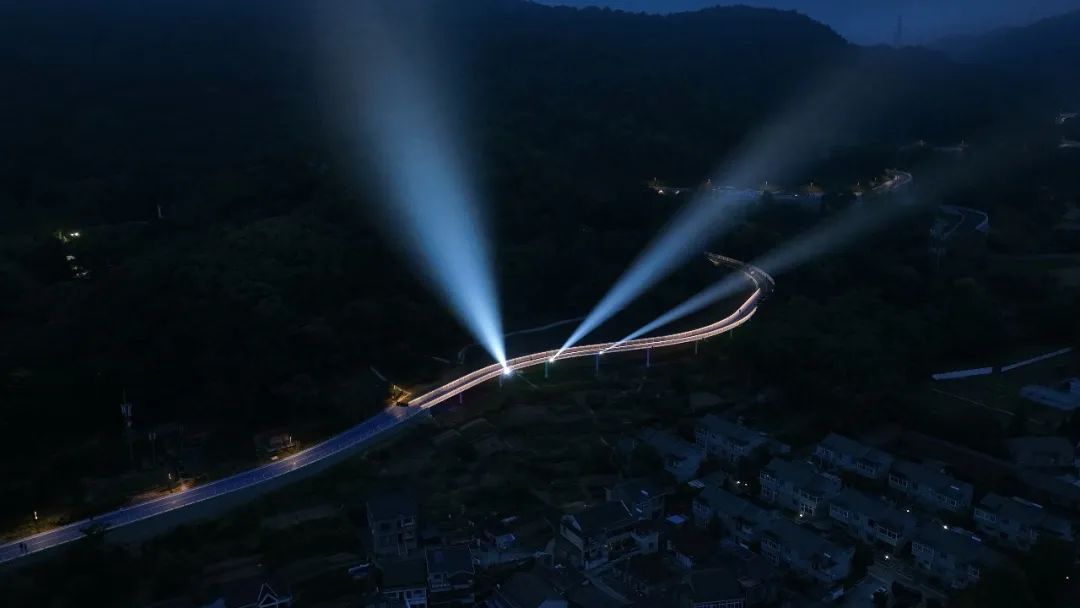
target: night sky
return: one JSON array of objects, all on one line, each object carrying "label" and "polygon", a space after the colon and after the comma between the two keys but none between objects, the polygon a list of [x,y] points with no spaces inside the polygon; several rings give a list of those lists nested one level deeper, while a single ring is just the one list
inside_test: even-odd
[{"label": "night sky", "polygon": [[656,12],[674,12],[698,9],[711,6],[736,4],[797,10],[829,25],[851,41],[862,44],[893,43],[898,15],[904,16],[904,44],[922,44],[950,35],[977,33],[999,27],[1024,24],[1067,11],[1080,9],[1080,0],[736,0],[536,0],[541,3],[580,6],[596,5],[633,11]]}]

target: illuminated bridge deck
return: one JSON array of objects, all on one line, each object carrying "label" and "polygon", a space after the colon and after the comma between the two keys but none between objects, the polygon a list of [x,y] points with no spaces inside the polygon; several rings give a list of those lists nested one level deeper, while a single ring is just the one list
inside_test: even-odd
[{"label": "illuminated bridge deck", "polygon": [[[89,526],[114,529],[164,515],[221,497],[253,488],[339,456],[368,447],[417,415],[504,373],[503,367],[497,363],[472,372],[410,399],[407,407],[391,406],[361,423],[316,445],[284,458],[237,474],[166,496],[138,503],[107,513],[23,538],[0,546],[0,564],[81,539]],[[756,312],[759,304],[773,289],[773,279],[761,269],[723,256],[707,254],[710,262],[745,274],[752,288],[750,295],[735,311],[722,319],[698,328],[676,333],[615,343],[611,342],[568,348],[556,357],[556,349],[513,358],[506,362],[510,370],[516,371],[568,359],[599,355],[602,351],[613,352],[639,351],[698,342],[729,331],[749,321]]]}]

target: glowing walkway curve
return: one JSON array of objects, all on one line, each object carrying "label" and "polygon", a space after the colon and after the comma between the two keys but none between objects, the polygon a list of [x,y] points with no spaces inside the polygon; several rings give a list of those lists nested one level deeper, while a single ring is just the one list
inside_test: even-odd
[{"label": "glowing walkway curve", "polygon": [[[498,377],[504,373],[502,366],[496,362],[418,396],[408,402],[408,407],[391,406],[361,423],[329,439],[285,458],[177,493],[127,506],[105,514],[52,529],[0,546],[0,564],[8,562],[77,540],[84,536],[83,530],[92,525],[108,528],[117,528],[186,508],[219,497],[255,487],[309,466],[327,462],[332,457],[361,448],[423,412],[480,384]],[[615,352],[639,351],[698,342],[732,330],[750,320],[756,312],[759,304],[773,290],[773,279],[761,269],[716,254],[707,254],[709,261],[744,273],[753,286],[753,291],[734,313],[714,323],[687,331],[654,337],[637,339],[617,345],[613,342],[572,347],[560,354],[558,360],[600,355],[600,351]],[[558,350],[554,349],[510,359],[507,363],[509,368],[515,371],[549,363]]]}]

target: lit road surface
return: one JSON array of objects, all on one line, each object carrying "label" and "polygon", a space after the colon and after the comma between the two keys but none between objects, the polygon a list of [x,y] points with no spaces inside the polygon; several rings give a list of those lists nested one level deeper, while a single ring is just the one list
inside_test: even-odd
[{"label": "lit road surface", "polygon": [[912,181],[913,177],[910,173],[893,169],[887,172],[889,177],[883,182],[872,189],[875,193],[879,193],[896,190],[906,185]]},{"label": "lit road surface", "polygon": [[942,240],[948,240],[956,233],[964,234],[977,231],[982,232],[988,231],[989,227],[989,217],[985,212],[974,209],[952,205],[943,205],[939,208],[944,212],[958,218],[956,222],[942,235]]},{"label": "lit road surface", "polygon": [[[482,383],[504,374],[504,368],[496,362],[411,399],[407,407],[391,406],[365,421],[325,441],[292,455],[250,470],[172,494],[119,509],[108,513],[43,532],[0,546],[0,563],[9,561],[82,538],[84,529],[91,525],[118,528],[268,482],[341,453],[359,448],[421,413]],[[773,286],[773,279],[761,269],[721,256],[708,253],[708,259],[717,266],[724,266],[743,272],[753,287],[752,293],[732,314],[709,325],[683,332],[629,341],[617,345],[613,342],[572,347],[560,354],[558,360],[600,355],[600,351],[617,352],[638,351],[697,342],[729,331],[750,320]],[[556,349],[509,359],[507,366],[515,371],[545,364],[557,353]],[[19,546],[24,542],[27,552]]]}]

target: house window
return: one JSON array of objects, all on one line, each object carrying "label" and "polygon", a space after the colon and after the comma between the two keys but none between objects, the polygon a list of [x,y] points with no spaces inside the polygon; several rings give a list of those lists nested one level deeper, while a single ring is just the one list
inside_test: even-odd
[{"label": "house window", "polygon": [[728,600],[717,602],[694,603],[694,608],[744,608],[744,603],[742,599],[736,599],[732,600]]},{"label": "house window", "polygon": [[925,544],[918,542],[912,542],[912,553],[918,555],[924,556],[928,558],[933,555],[933,549]]},{"label": "house window", "polygon": [[894,543],[898,540],[900,536],[898,532],[888,528],[879,526],[878,529],[879,534],[889,541]]}]

